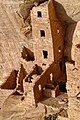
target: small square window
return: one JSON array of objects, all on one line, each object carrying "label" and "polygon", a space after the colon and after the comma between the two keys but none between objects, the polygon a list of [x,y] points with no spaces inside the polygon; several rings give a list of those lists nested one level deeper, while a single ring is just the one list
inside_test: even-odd
[{"label": "small square window", "polygon": [[39,85],[38,88],[39,86],[39,91],[41,91],[41,84],[39,84]]},{"label": "small square window", "polygon": [[50,77],[51,82],[53,79],[53,74],[51,72]]},{"label": "small square window", "polygon": [[45,31],[44,30],[40,30],[40,33],[41,37],[45,37]]},{"label": "small square window", "polygon": [[37,17],[42,17],[42,15],[41,11],[38,11],[37,13]]},{"label": "small square window", "polygon": [[57,28],[57,32],[59,35],[60,31],[59,28]]},{"label": "small square window", "polygon": [[61,47],[59,45],[58,50],[58,52],[61,53]]}]

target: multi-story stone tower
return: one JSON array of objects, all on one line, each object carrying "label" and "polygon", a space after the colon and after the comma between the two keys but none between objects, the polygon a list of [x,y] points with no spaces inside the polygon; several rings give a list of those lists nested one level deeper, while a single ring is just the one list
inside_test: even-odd
[{"label": "multi-story stone tower", "polygon": [[[33,8],[31,12],[31,16],[32,30],[33,37],[34,43],[33,42],[34,50],[34,54],[35,60],[37,64],[43,67],[45,64],[45,66],[50,64],[54,61],[54,74],[53,72],[54,76],[54,79],[58,79],[58,76],[59,78],[61,74],[64,70],[63,54],[64,44],[64,31],[63,27],[60,22],[57,18],[55,13],[54,4],[52,0],[50,0],[38,6]],[[56,72],[56,77],[55,75]]]}]

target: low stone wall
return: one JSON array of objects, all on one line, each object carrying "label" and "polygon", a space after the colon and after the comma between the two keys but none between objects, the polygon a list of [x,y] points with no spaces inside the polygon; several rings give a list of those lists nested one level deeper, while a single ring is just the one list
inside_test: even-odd
[{"label": "low stone wall", "polygon": [[43,90],[43,96],[48,97],[57,97],[59,95],[60,91],[59,89],[59,85],[57,85],[53,90],[46,88],[48,89]]}]

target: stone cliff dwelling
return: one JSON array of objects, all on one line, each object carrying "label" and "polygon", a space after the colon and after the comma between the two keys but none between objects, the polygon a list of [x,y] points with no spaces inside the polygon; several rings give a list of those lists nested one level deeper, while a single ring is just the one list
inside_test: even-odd
[{"label": "stone cliff dwelling", "polygon": [[[24,94],[29,100],[28,96],[30,96],[31,94],[30,104],[35,104],[36,106],[38,102],[42,99],[44,95],[49,97],[53,96],[54,97],[58,96],[60,93],[61,84],[63,87],[64,85],[64,90],[61,90],[66,92],[66,86],[65,88],[66,80],[65,72],[64,55],[63,57],[64,49],[64,28],[63,26],[57,18],[55,12],[53,2],[52,0],[45,2],[42,4],[38,6],[32,8],[31,13],[31,23],[32,27],[33,45],[33,52],[24,46],[23,46],[21,54],[21,66],[19,71],[13,70],[15,71],[12,71],[9,77],[1,86],[2,89],[16,89],[20,94]],[[30,65],[30,71],[27,70],[27,68],[26,64]]]},{"label": "stone cliff dwelling", "polygon": [[[75,31],[73,37],[73,44],[72,51],[73,55],[71,60],[71,58],[69,59],[69,55],[67,55],[67,54],[69,50],[68,44],[64,47],[65,31],[65,28],[57,17],[56,14],[54,7],[54,2],[51,0],[49,0],[37,6],[34,6],[30,12],[31,17],[32,35],[32,41],[33,51],[28,48],[24,45],[21,49],[20,56],[20,60],[18,66],[19,69],[16,69],[16,66],[14,71],[13,68],[10,74],[5,81],[0,86],[0,87],[3,91],[3,89],[12,90],[11,94],[15,93],[16,94],[22,94],[25,99],[31,106],[37,106],[40,101],[45,97],[56,97],[61,94],[67,92],[68,96],[69,103],[68,108],[69,117],[73,120],[77,120],[77,114],[80,118],[79,114],[80,115],[77,111],[79,110],[80,103],[79,98],[80,100],[80,88],[79,84],[80,70],[80,33],[78,32],[80,29],[80,22],[78,23]],[[65,56],[68,56],[69,62],[66,62],[66,68],[65,65]],[[66,52],[64,56],[64,48],[65,48]],[[72,112],[74,113],[75,111],[75,115],[73,116]],[[75,105],[78,104],[78,107]],[[75,106],[76,110],[74,108]],[[67,78],[66,76],[67,73]],[[67,82],[67,87],[66,85]]]}]

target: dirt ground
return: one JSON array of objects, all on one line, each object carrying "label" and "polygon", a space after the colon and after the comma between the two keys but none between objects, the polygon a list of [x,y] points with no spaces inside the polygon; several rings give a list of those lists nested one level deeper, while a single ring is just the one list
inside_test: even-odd
[{"label": "dirt ground", "polygon": [[62,95],[61,95],[56,98],[44,98],[39,104],[37,108],[33,107],[32,108],[26,105],[28,104],[24,102],[26,100],[21,101],[22,96],[20,95],[12,95],[7,98],[4,103],[1,109],[0,110],[0,120],[43,120],[43,117],[46,115],[52,114],[59,113],[59,115],[63,117],[67,117],[67,95],[66,94]]}]

